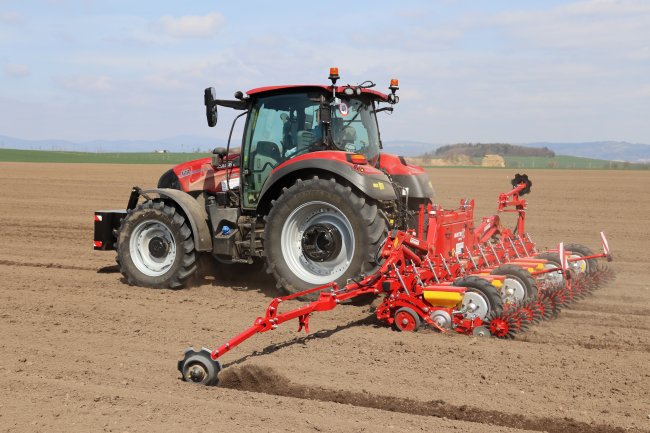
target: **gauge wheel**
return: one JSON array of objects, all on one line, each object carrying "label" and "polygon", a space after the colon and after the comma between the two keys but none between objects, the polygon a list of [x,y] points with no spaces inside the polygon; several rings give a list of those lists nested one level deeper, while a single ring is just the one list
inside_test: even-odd
[{"label": "gauge wheel", "polygon": [[[584,260],[580,260],[573,262],[569,262],[569,265],[576,274],[590,274],[596,271],[598,264],[596,259],[588,259]],[[571,259],[594,255],[591,249],[581,244],[575,243],[570,243],[565,246],[565,250],[570,252],[569,258]]]},{"label": "gauge wheel", "polygon": [[529,299],[534,299],[537,295],[537,287],[534,279],[526,269],[513,264],[504,264],[494,269],[491,273],[494,275],[503,275],[506,277],[503,284],[499,290],[504,303],[509,303],[513,304],[523,302]]},{"label": "gauge wheel", "polygon": [[550,269],[559,269],[555,271],[539,275],[537,279],[542,282],[545,286],[550,287],[558,286],[564,284],[565,280],[561,270],[560,271],[561,265],[559,254],[552,252],[543,252],[536,255],[535,258],[542,259],[548,261],[543,266],[545,270]]},{"label": "gauge wheel", "polygon": [[465,311],[465,316],[470,319],[477,317],[483,320],[494,311],[502,311],[503,303],[500,295],[492,284],[486,280],[475,276],[469,276],[455,280],[453,286],[467,287],[462,302],[462,311]]},{"label": "gauge wheel", "polygon": [[182,373],[182,380],[187,382],[209,386],[216,386],[219,380],[218,375],[222,368],[220,362],[211,359],[211,352],[207,349],[203,347],[200,351],[196,351],[192,348],[188,348],[185,352],[182,360],[178,361],[177,369]]}]

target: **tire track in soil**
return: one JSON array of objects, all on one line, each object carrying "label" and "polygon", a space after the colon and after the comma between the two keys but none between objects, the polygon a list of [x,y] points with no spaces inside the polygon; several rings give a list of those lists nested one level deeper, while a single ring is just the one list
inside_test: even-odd
[{"label": "tire track in soil", "polygon": [[66,265],[57,263],[40,263],[20,262],[8,260],[0,260],[0,265],[7,266],[33,267],[40,268],[48,268],[70,270],[75,270],[90,271],[99,272],[104,268],[98,269],[97,267],[83,266]]},{"label": "tire track in soil", "polygon": [[541,431],[551,433],[608,433],[641,432],[642,430],[627,429],[605,425],[591,424],[569,418],[529,417],[462,405],[458,406],[447,403],[442,400],[422,401],[384,395],[376,395],[364,392],[331,389],[319,387],[312,387],[296,384],[271,369],[253,365],[232,367],[225,370],[220,374],[219,386],[223,388],[260,393],[277,396],[344,404],[367,408],[412,415],[425,416],[535,431]]},{"label": "tire track in soil", "polygon": [[523,342],[528,344],[547,345],[561,345],[576,346],[590,350],[604,350],[622,352],[631,352],[650,353],[650,345],[645,345],[636,343],[632,344],[628,344],[611,342],[584,342],[580,341],[568,342],[562,338],[551,339],[537,336],[527,337],[525,333],[520,336],[516,336],[515,341]]},{"label": "tire track in soil", "polygon": [[[578,302],[565,309],[567,312],[571,311],[577,313],[591,313],[600,314],[623,315],[646,316],[650,315],[650,310],[646,307],[636,307],[628,303],[616,305],[613,302],[605,306],[601,305],[595,305],[584,302]],[[614,300],[621,303],[621,298]],[[606,307],[607,311],[603,311]]]}]

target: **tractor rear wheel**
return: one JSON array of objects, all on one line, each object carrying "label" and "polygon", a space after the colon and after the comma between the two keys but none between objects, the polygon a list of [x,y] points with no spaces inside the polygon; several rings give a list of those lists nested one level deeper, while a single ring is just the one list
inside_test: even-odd
[{"label": "tractor rear wheel", "polygon": [[453,283],[454,286],[466,287],[467,289],[462,301],[462,308],[466,310],[465,316],[471,319],[477,317],[483,320],[494,311],[501,311],[503,304],[501,297],[494,286],[484,279],[474,276],[468,276],[456,279]]},{"label": "tractor rear wheel", "polygon": [[[383,211],[375,204],[352,189],[339,183],[334,179],[313,178],[306,180],[298,180],[290,188],[284,188],[279,197],[274,201],[267,217],[264,235],[264,253],[267,265],[267,272],[274,275],[278,286],[290,293],[294,293],[334,281],[342,288],[348,279],[370,274],[378,268],[378,252],[387,234],[387,219]],[[319,297],[316,293],[303,297],[308,300]]]},{"label": "tractor rear wheel", "polygon": [[119,230],[117,245],[117,261],[121,272],[129,284],[146,287],[178,289],[182,287],[184,283],[197,269],[195,248],[192,233],[186,222],[185,217],[176,211],[174,207],[166,205],[163,201],[147,201],[128,212]]}]

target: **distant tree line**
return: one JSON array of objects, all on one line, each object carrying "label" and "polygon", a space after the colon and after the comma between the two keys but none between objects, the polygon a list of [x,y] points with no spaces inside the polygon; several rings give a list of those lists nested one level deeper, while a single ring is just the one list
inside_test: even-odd
[{"label": "distant tree line", "polygon": [[427,152],[420,157],[426,159],[438,158],[449,159],[459,155],[465,155],[469,157],[483,157],[489,154],[494,154],[504,156],[531,156],[554,157],[555,153],[546,147],[539,148],[537,147],[528,147],[502,143],[460,143],[456,144],[441,146],[433,152]]}]

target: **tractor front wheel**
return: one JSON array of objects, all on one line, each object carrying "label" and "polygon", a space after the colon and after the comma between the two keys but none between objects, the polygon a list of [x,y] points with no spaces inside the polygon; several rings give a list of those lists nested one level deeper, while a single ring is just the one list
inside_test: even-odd
[{"label": "tractor front wheel", "polygon": [[[264,235],[264,251],[268,272],[274,275],[278,286],[292,293],[335,281],[341,287],[345,285],[348,279],[370,274],[378,268],[377,253],[387,234],[387,219],[382,210],[374,203],[360,195],[349,186],[345,186],[333,179],[314,178],[298,181],[289,188],[284,188],[279,197],[274,201],[267,217]],[[317,293],[303,297],[310,300],[319,297]]]},{"label": "tractor front wheel", "polygon": [[166,205],[163,201],[146,201],[128,213],[119,229],[117,247],[117,260],[121,272],[129,284],[146,287],[179,289],[197,269],[195,248],[192,233],[187,224],[184,216],[176,211],[174,207]]}]

